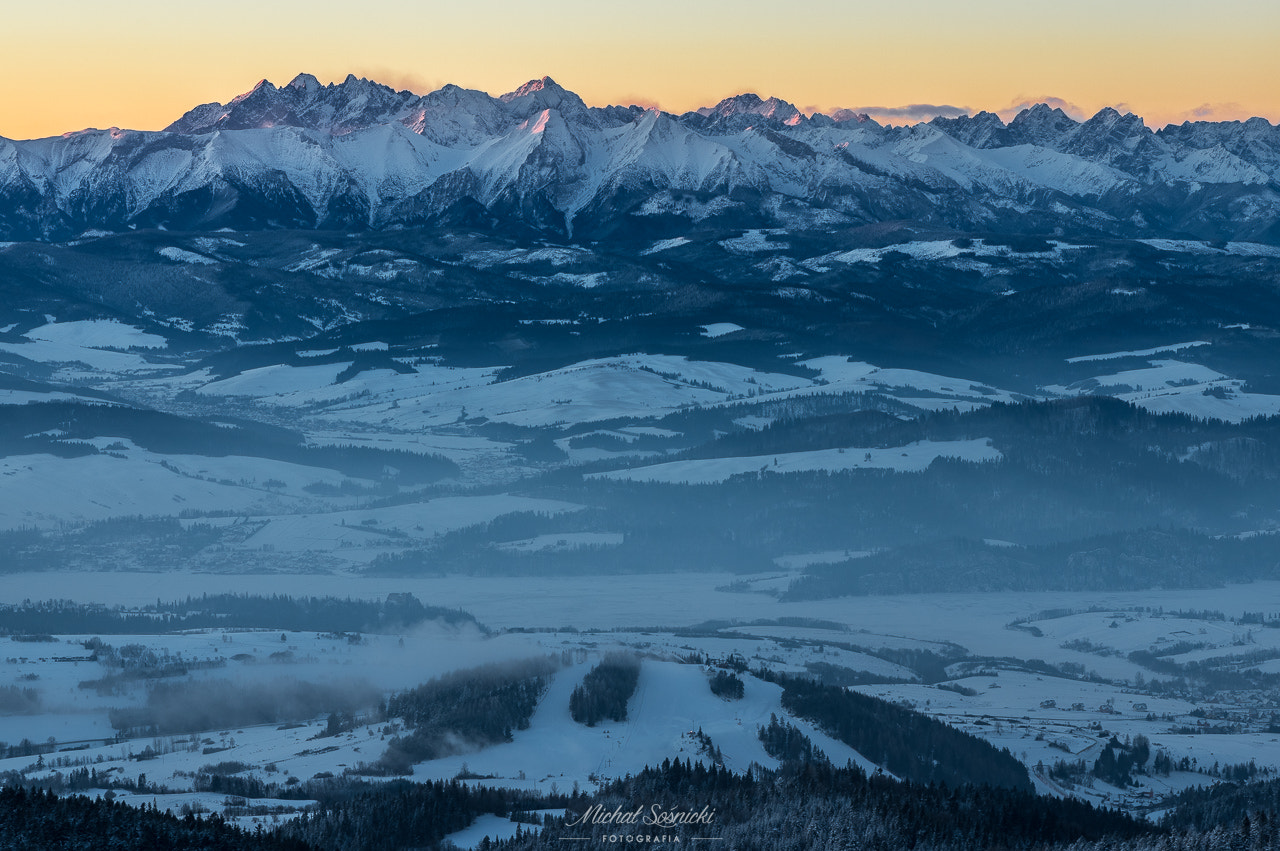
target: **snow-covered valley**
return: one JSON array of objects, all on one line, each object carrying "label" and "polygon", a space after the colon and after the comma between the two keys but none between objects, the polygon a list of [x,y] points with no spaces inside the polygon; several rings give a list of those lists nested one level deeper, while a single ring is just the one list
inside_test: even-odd
[{"label": "snow-covered valley", "polygon": [[[295,817],[309,801],[209,792],[210,777],[227,776],[287,786],[348,773],[376,760],[406,721],[378,715],[377,699],[458,670],[551,654],[568,662],[554,673],[527,726],[494,745],[458,743],[454,754],[412,765],[412,776],[549,792],[595,786],[667,759],[718,760],[735,771],[778,765],[758,735],[774,715],[797,727],[833,761],[877,770],[875,759],[850,748],[813,720],[789,712],[780,701],[783,689],[750,673],[758,669],[866,679],[852,688],[913,708],[1013,752],[1045,795],[1072,795],[1142,813],[1158,811],[1166,795],[1188,786],[1216,782],[1227,766],[1254,764],[1264,775],[1280,770],[1272,723],[1276,709],[1264,690],[1232,686],[1210,697],[1134,661],[1133,651],[1153,651],[1173,663],[1208,660],[1206,671],[1237,671],[1236,659],[1280,658],[1280,638],[1238,606],[1243,591],[905,596],[799,605],[723,589],[724,576],[663,575],[619,580],[491,580],[459,578],[394,582],[318,577],[310,592],[372,599],[407,592],[444,607],[464,603],[491,632],[433,622],[390,633],[323,633],[257,629],[200,629],[171,634],[11,637],[4,641],[0,677],[31,691],[33,708],[0,719],[0,736],[7,744],[0,771],[44,780],[90,766],[102,781],[96,792],[173,808],[224,810],[248,826]],[[186,661],[188,682],[235,680],[237,688],[285,688],[291,682],[348,683],[348,692],[368,691],[371,703],[335,734],[328,712],[252,726],[241,721],[179,733],[119,736],[107,712],[147,703],[147,681],[124,679],[108,692],[92,684],[113,671],[101,650],[92,659],[85,647],[103,644]],[[289,578],[126,574],[16,575],[5,580],[15,597],[37,592],[54,578],[76,599],[132,608],[181,588],[184,593],[291,593]],[[641,658],[640,678],[622,721],[587,726],[570,718],[570,695],[604,654],[621,650]],[[1050,771],[1057,761],[1094,761],[1112,736],[1126,742],[1141,735],[1180,768],[1137,775],[1129,788]],[[723,665],[739,671],[746,690],[738,700],[712,694],[707,677]],[[1280,585],[1264,582],[1247,588],[1250,605],[1266,612],[1280,607]],[[946,672],[911,669],[911,651],[936,653]],[[146,788],[128,789],[142,771]]]}]

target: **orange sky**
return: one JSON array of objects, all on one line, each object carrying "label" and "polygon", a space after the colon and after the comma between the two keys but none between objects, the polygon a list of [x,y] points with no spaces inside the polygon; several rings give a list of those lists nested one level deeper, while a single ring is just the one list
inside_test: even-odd
[{"label": "orange sky", "polygon": [[1087,115],[1108,104],[1138,113],[1153,127],[1190,117],[1237,118],[1258,115],[1280,122],[1280,4],[1272,0],[1220,0],[1214,8],[1181,0],[1074,0],[1070,4],[1040,0],[973,0],[966,4],[928,0],[896,4],[827,0],[783,4],[744,0],[655,0],[630,6],[583,0],[473,0],[469,4],[379,0],[350,4],[324,0],[224,1],[216,5],[154,0],[64,1],[7,10],[0,43],[0,135],[13,138],[43,137],[90,126],[159,129],[198,103],[227,100],[265,77],[281,85],[303,70],[327,82],[352,73],[424,93],[448,81],[498,94],[547,74],[594,104],[637,102],[679,112],[745,91],[782,97],[804,108],[934,105],[1001,111],[1025,101],[1058,97]]}]

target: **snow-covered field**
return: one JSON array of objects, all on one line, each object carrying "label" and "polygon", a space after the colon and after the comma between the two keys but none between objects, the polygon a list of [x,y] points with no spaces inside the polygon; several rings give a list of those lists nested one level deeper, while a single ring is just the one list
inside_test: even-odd
[{"label": "snow-covered field", "polygon": [[[1127,659],[1128,652],[1186,642],[1196,646],[1170,658],[1183,662],[1254,651],[1280,651],[1280,632],[1177,611],[1220,610],[1226,616],[1280,609],[1280,581],[1207,591],[915,595],[783,603],[768,595],[727,591],[725,576],[663,575],[601,578],[483,578],[383,579],[330,576],[309,577],[306,593],[371,598],[407,591],[434,605],[465,607],[498,633],[426,625],[403,635],[367,635],[358,643],[319,633],[212,629],[162,636],[103,636],[114,647],[131,643],[220,665],[188,676],[265,683],[284,680],[366,683],[383,692],[414,686],[442,673],[496,661],[568,652],[578,660],[555,674],[527,729],[515,731],[509,742],[419,763],[413,769],[417,778],[486,777],[474,782],[552,791],[586,788],[670,757],[701,759],[695,730],[709,736],[730,768],[773,764],[756,732],[774,714],[787,718],[777,686],[744,675],[745,698],[727,701],[710,693],[705,669],[690,658],[734,659],[780,671],[843,670],[900,682],[857,686],[867,693],[902,702],[1009,749],[1032,769],[1062,759],[1092,761],[1107,738],[1144,735],[1175,759],[1194,758],[1200,767],[1245,762],[1280,770],[1280,736],[1265,731],[1272,707],[1266,694],[1221,694],[1210,702],[1152,692],[1147,685],[1162,678]],[[191,775],[214,762],[242,762],[245,775],[272,782],[341,772],[381,755],[387,734],[383,723],[359,723],[347,733],[317,738],[326,721],[216,729],[188,735],[114,741],[105,711],[141,703],[146,692],[140,685],[104,695],[78,685],[108,673],[98,661],[53,661],[83,656],[85,636],[58,636],[53,643],[0,640],[0,681],[32,688],[40,694],[40,714],[0,716],[0,741],[57,741],[60,750],[38,767],[33,756],[0,759],[0,768],[39,777],[87,762],[123,778],[145,771],[149,781],[171,790],[156,802],[175,809],[194,804],[220,810],[221,798],[191,791]],[[264,594],[297,592],[288,576],[20,573],[5,577],[4,601],[60,596],[129,605],[207,591]],[[569,718],[568,696],[601,654],[618,647],[642,654],[641,679],[624,721],[585,727]],[[926,649],[953,657],[944,690],[883,654]],[[801,718],[789,718],[838,764],[849,760],[873,770],[874,764]],[[1142,810],[1152,799],[1099,782],[1070,793]],[[1193,771],[1142,779],[1156,795],[1212,779]],[[1236,723],[1240,732],[1172,732],[1208,723]],[[1039,770],[1036,785],[1051,795],[1069,791]],[[475,841],[506,829],[496,821],[476,827]],[[715,627],[687,629],[717,619]]]},{"label": "snow-covered field", "polygon": [[962,407],[974,403],[985,405],[994,401],[1011,402],[1024,398],[1015,393],[982,385],[968,379],[939,375],[916,370],[881,367],[842,356],[824,356],[798,362],[802,365],[818,370],[822,381],[821,392],[879,392],[921,407]]},{"label": "snow-covered field", "polygon": [[728,322],[721,322],[701,326],[703,330],[703,336],[714,338],[726,335],[737,331],[744,330],[742,326]]},{"label": "snow-covered field", "polygon": [[32,340],[85,348],[114,349],[127,349],[131,348],[158,349],[166,348],[168,344],[166,339],[160,336],[144,332],[140,329],[114,320],[79,320],[69,322],[51,323],[29,330],[23,335]]},{"label": "snow-covered field", "polygon": [[1229,381],[1219,384],[1195,385],[1158,391],[1119,394],[1119,398],[1156,413],[1181,413],[1200,418],[1211,418],[1236,423],[1255,417],[1266,417],[1280,414],[1280,396],[1239,391],[1240,382]]},{"label": "snow-covered field", "polygon": [[[855,392],[878,392],[922,409],[950,408],[968,409],[998,401],[1015,401],[1019,395],[965,379],[906,369],[882,367],[841,356],[824,356],[799,363],[820,373],[816,379],[758,370],[736,364],[651,353],[633,354],[586,360],[548,371],[497,381],[501,367],[463,368],[413,361],[413,373],[373,368],[345,378],[350,362],[294,366],[281,364],[255,368],[227,378],[213,379],[205,370],[138,383],[158,395],[191,390],[210,400],[273,408],[311,423],[315,431],[333,431],[336,423],[353,436],[376,429],[382,440],[413,434],[416,441],[476,417],[532,428],[622,418],[644,419],[695,406],[712,407],[746,400],[777,401],[794,397]],[[703,336],[717,338],[743,329],[737,323],[721,322],[701,326]],[[309,356],[332,354],[333,350],[304,351]]]},{"label": "snow-covered field", "polygon": [[578,505],[557,501],[504,495],[442,498],[424,502],[376,509],[357,509],[311,514],[291,514],[256,518],[263,526],[243,541],[242,546],[249,548],[268,547],[278,552],[315,551],[330,552],[348,547],[367,546],[370,535],[395,535],[397,541],[420,541],[451,530],[489,521],[503,515],[521,511],[551,513],[579,509]]},{"label": "snow-covered field", "polygon": [[1086,247],[1053,241],[1049,250],[1040,252],[1015,252],[1007,246],[987,244],[981,239],[958,245],[953,240],[918,241],[899,243],[880,248],[862,248],[833,253],[805,260],[802,265],[812,269],[821,269],[831,263],[849,264],[864,263],[878,263],[888,254],[903,254],[917,260],[933,261],[968,256],[1017,256],[1049,259],[1061,256],[1064,251]]},{"label": "snow-covered field", "polygon": [[[89,335],[89,341],[82,342],[78,334],[68,334],[69,339],[61,339],[60,331],[49,334],[59,339],[40,339],[30,338],[25,342],[0,342],[0,350],[36,362],[55,366],[54,377],[67,382],[115,380],[122,376],[133,376],[177,371],[172,365],[154,363],[145,356],[133,352],[102,348],[92,343],[100,343],[104,338],[96,333]],[[139,337],[122,332],[105,338],[119,343]],[[141,335],[145,343],[155,335]],[[157,348],[153,344],[146,348]],[[59,328],[55,325],[46,328]]]},{"label": "snow-covered field", "polygon": [[1223,247],[1215,247],[1203,242],[1169,239],[1141,239],[1137,241],[1163,251],[1199,254],[1226,254],[1249,257],[1271,257],[1280,256],[1280,250],[1276,246],[1247,242],[1229,242]]},{"label": "snow-covered field", "polygon": [[32,403],[71,401],[92,404],[110,404],[98,399],[72,392],[36,390],[26,390],[0,389],[0,405],[22,405]]},{"label": "snow-covered field", "polygon": [[204,384],[197,390],[200,394],[243,398],[254,402],[294,408],[325,407],[324,416],[393,431],[451,425],[471,415],[524,426],[587,422],[611,418],[656,416],[692,404],[704,405],[734,398],[811,386],[810,380],[777,373],[764,373],[734,364],[696,361],[676,356],[637,354],[585,361],[547,372],[496,382],[497,369],[463,369],[419,364],[411,374],[371,369],[338,384],[336,380],[351,364],[344,363],[296,367],[281,365],[250,370],[233,377]]},{"label": "snow-covered field", "polygon": [[445,840],[462,849],[473,849],[481,845],[486,838],[492,840],[509,839],[517,835],[518,830],[526,832],[539,830],[538,826],[518,823],[496,815],[485,814],[478,817],[469,827],[446,836]]},{"label": "snow-covered field", "polygon": [[[209,459],[202,456],[160,456],[126,448],[95,455],[68,459],[45,454],[0,457],[0,530],[25,527],[56,528],[61,524],[99,520],[114,517],[166,514],[176,515],[184,509],[202,512],[253,512],[322,506],[300,490],[303,486],[318,482],[337,485],[345,478],[333,471],[262,459],[229,458]],[[261,483],[270,480],[285,482],[285,487],[271,491]],[[83,488],[84,482],[94,482],[93,488]]]},{"label": "snow-covered field", "polygon": [[1090,363],[1125,358],[1147,358],[1147,366],[1097,375],[1065,385],[1047,385],[1042,390],[1055,395],[1071,395],[1085,393],[1105,393],[1156,413],[1181,413],[1200,418],[1213,418],[1235,423],[1254,417],[1280,415],[1280,396],[1244,391],[1245,382],[1200,364],[1168,358],[1156,359],[1150,356],[1166,353],[1187,352],[1210,344],[1204,341],[1193,341],[1139,350],[1079,356],[1067,359],[1069,363]]}]

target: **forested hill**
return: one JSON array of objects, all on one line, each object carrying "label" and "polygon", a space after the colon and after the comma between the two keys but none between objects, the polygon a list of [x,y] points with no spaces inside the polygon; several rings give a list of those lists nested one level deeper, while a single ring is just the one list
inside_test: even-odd
[{"label": "forested hill", "polygon": [[249,833],[213,817],[200,819],[190,816],[183,818],[144,807],[137,808],[113,801],[74,796],[60,798],[52,794],[12,787],[0,787],[0,848],[4,851],[118,851],[125,849],[164,851],[308,851],[312,846],[296,838],[269,833]]}]

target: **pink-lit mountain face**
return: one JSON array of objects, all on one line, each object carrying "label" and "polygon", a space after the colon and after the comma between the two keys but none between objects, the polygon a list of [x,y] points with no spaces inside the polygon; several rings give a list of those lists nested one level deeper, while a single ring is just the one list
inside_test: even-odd
[{"label": "pink-lit mountain face", "polygon": [[1154,132],[1137,117],[1105,109],[1083,123],[1043,104],[1023,111],[1007,124],[990,112],[894,129],[848,111],[807,116],[785,101],[747,93],[681,116],[637,107],[592,107],[547,77],[499,97],[451,85],[422,96],[352,76],[329,86],[304,73],[280,88],[266,81],[228,102],[198,105],[161,132],[88,131],[35,141],[0,140],[0,239],[62,239],[89,229],[265,227],[369,229],[465,222],[473,226],[526,228],[563,238],[592,239],[630,231],[665,232],[711,217],[743,225],[828,228],[897,220],[975,232],[1022,232],[1280,242],[1280,130],[1264,120],[1188,123]]}]

